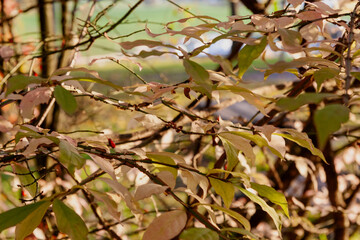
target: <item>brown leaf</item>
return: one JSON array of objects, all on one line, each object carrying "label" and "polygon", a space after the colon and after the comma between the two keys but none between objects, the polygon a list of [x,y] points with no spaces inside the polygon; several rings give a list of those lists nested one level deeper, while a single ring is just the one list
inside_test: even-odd
[{"label": "brown leaf", "polygon": [[336,10],[332,8],[328,5],[323,2],[308,2],[309,5],[315,6],[315,11],[316,11],[322,14],[327,15],[335,14],[339,12],[339,10]]},{"label": "brown leaf", "polygon": [[321,13],[314,11],[303,11],[305,12],[301,12],[295,15],[298,17],[298,18],[304,21],[311,21],[316,19],[320,19],[322,18]]},{"label": "brown leaf", "polygon": [[112,179],[106,178],[98,178],[101,180],[105,182],[117,193],[118,193],[125,202],[126,204],[133,213],[139,213],[139,211],[136,207],[133,200],[133,197],[127,188],[125,187],[117,181]]},{"label": "brown leaf", "polygon": [[148,183],[148,184],[141,185],[136,188],[134,195],[134,200],[137,201],[150,197],[151,195],[163,193],[168,187],[169,186],[164,186],[157,184],[152,183]]},{"label": "brown leaf", "polygon": [[0,132],[6,132],[10,131],[13,127],[13,125],[7,120],[2,116],[0,116]]},{"label": "brown leaf", "polygon": [[187,98],[191,100],[190,94],[189,94],[191,89],[189,87],[185,87],[187,88],[184,88],[184,94]]},{"label": "brown leaf", "polygon": [[25,151],[22,154],[27,157],[36,151],[39,145],[43,144],[48,145],[54,143],[49,138],[43,137],[42,138],[32,139],[29,144]]},{"label": "brown leaf", "polygon": [[102,158],[96,155],[92,154],[88,154],[93,160],[103,171],[107,173],[115,180],[116,180],[116,177],[114,168],[111,163],[110,160]]},{"label": "brown leaf", "polygon": [[27,93],[23,98],[19,106],[21,111],[24,118],[32,118],[33,114],[34,107],[40,104],[44,103],[48,103],[51,97],[52,93],[51,89],[48,87],[39,87]]},{"label": "brown leaf", "polygon": [[304,0],[288,0],[288,2],[294,6],[295,7],[296,7],[304,2]]},{"label": "brown leaf", "polygon": [[187,215],[184,211],[180,210],[174,210],[176,211],[167,212],[154,219],[145,232],[143,236],[143,240],[169,240],[173,238],[179,234],[185,226],[187,219]]},{"label": "brown leaf", "polygon": [[176,178],[174,178],[174,176],[171,172],[167,171],[162,171],[158,173],[157,176],[158,177],[172,189],[174,189],[176,184]]}]

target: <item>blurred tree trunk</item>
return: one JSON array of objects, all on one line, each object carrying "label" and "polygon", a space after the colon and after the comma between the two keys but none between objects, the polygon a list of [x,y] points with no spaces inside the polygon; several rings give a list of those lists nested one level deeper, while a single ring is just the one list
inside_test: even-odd
[{"label": "blurred tree trunk", "polygon": [[[40,33],[41,40],[43,44],[42,48],[41,67],[41,77],[45,78],[49,77],[53,71],[57,68],[57,59],[55,54],[48,54],[50,51],[55,49],[55,41],[52,39],[55,35],[54,9],[53,3],[45,0],[38,0],[39,17]],[[37,166],[39,170],[40,176],[46,172],[47,162],[47,155],[38,155],[36,161]],[[53,109],[53,113],[48,115],[46,119],[41,125],[41,127],[50,129],[51,130],[56,130],[54,123],[55,119],[53,119],[54,113],[55,109]],[[48,108],[48,104],[42,104],[40,108],[40,116],[38,120],[40,122],[41,117]]]},{"label": "blurred tree trunk", "polygon": [[53,54],[49,55],[47,54],[50,50],[54,50],[55,46],[55,41],[51,41],[50,38],[55,36],[54,10],[53,3],[49,2],[45,0],[38,0],[39,13],[41,41],[44,43],[42,48],[42,52],[41,65],[42,69],[41,76],[44,77],[48,77],[56,68],[57,63],[56,59],[56,55]]}]

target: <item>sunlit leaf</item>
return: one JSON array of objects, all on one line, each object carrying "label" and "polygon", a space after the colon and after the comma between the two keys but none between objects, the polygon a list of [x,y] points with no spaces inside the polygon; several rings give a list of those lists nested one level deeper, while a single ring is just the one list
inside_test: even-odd
[{"label": "sunlit leaf", "polygon": [[230,171],[237,165],[239,161],[238,156],[239,151],[228,141],[225,139],[220,137],[221,140],[225,150],[226,154],[227,164],[227,169]]},{"label": "sunlit leaf", "polygon": [[288,2],[294,6],[295,7],[296,7],[304,2],[306,0],[288,0]]},{"label": "sunlit leaf", "polygon": [[131,49],[135,47],[141,46],[145,46],[150,48],[159,47],[165,47],[170,48],[177,49],[177,48],[171,45],[167,44],[163,44],[162,42],[158,41],[151,40],[147,40],[141,39],[143,40],[129,41],[125,41],[118,44],[123,48],[127,50]]},{"label": "sunlit leaf", "polygon": [[[357,79],[358,80],[360,80],[360,72],[351,72],[351,75]],[[359,52],[360,52],[360,51],[359,50]]]},{"label": "sunlit leaf", "polygon": [[243,97],[248,103],[256,107],[262,114],[267,115],[265,108],[270,99],[268,99],[259,95],[254,93],[248,89],[243,87],[232,85],[224,85],[216,87],[216,90],[228,90]]},{"label": "sunlit leaf", "polygon": [[73,240],[78,240],[87,239],[88,231],[87,227],[81,217],[75,213],[76,212],[67,206],[61,201],[57,199],[56,199],[53,204],[53,210],[55,214],[57,226],[61,232],[66,234]]},{"label": "sunlit leaf", "polygon": [[268,213],[273,220],[278,231],[280,236],[281,236],[281,221],[279,216],[275,210],[266,203],[263,199],[247,190],[243,188],[239,187],[238,187],[240,191],[246,195],[250,200],[258,204],[259,204],[262,209],[263,210]]},{"label": "sunlit leaf", "polygon": [[281,61],[269,66],[270,68],[265,71],[264,77],[267,78],[270,74],[275,73],[281,73],[289,69],[300,68],[298,67],[306,66],[325,67],[338,70],[338,65],[334,62],[323,58],[313,57],[305,57],[301,58],[295,59],[289,62]]},{"label": "sunlit leaf", "polygon": [[59,157],[59,161],[67,165],[71,164],[77,167],[78,169],[82,167],[84,164],[86,160],[80,155],[75,146],[74,146],[67,141],[63,140],[61,140],[59,146],[60,153]]},{"label": "sunlit leaf", "polygon": [[108,86],[113,88],[117,90],[121,90],[124,89],[120,86],[109,81],[108,81],[101,79],[97,78],[83,77],[71,77],[73,78],[65,79],[64,82],[72,80],[87,82],[97,83],[100,84]]},{"label": "sunlit leaf", "polygon": [[161,179],[164,183],[168,185],[169,188],[170,186],[170,189],[174,189],[176,184],[176,178],[174,178],[174,175],[170,172],[166,171],[163,171],[159,172],[156,176]]},{"label": "sunlit leaf", "polygon": [[[242,138],[242,137],[235,134],[223,132],[219,134],[220,139],[223,140],[223,139],[227,141],[233,146],[237,149],[241,151],[249,160],[254,161],[255,161],[255,155],[252,147],[249,140]],[[238,159],[236,155],[236,159],[238,162]],[[228,168],[229,171],[233,170]]]},{"label": "sunlit leaf", "polygon": [[168,212],[162,214],[158,217],[153,220],[146,230],[143,236],[143,240],[155,240],[153,239],[162,240],[167,240],[171,239],[179,234],[185,226],[187,221],[187,215],[185,211],[179,210],[176,210]]},{"label": "sunlit leaf", "polygon": [[235,172],[222,169],[210,169],[207,173],[207,175],[222,173],[229,174],[235,177],[241,178],[246,186],[250,186],[250,178],[247,174],[240,172]]},{"label": "sunlit leaf", "polygon": [[227,214],[235,219],[241,224],[243,225],[246,230],[250,231],[251,227],[250,222],[244,217],[238,213],[234,211],[214,204],[197,204],[200,205],[204,205],[212,207],[212,208],[223,212]]},{"label": "sunlit leaf", "polygon": [[283,28],[279,28],[278,31],[281,37],[282,43],[285,49],[287,49],[288,48],[291,52],[291,49],[298,50],[302,49],[301,48],[300,43],[301,45],[302,39],[301,34],[297,31],[287,29]]},{"label": "sunlit leaf", "polygon": [[4,231],[3,230],[8,228],[14,226],[22,221],[33,212],[42,207],[43,204],[47,205],[49,201],[40,201],[38,202],[20,207],[17,207],[7,211],[0,214],[0,232]]},{"label": "sunlit leaf", "polygon": [[158,194],[163,193],[167,188],[168,190],[168,186],[164,186],[157,184],[152,183],[148,183],[148,184],[141,185],[136,188],[134,195],[134,200],[136,201],[144,199],[149,197],[154,194]]},{"label": "sunlit leaf", "polygon": [[17,163],[14,162],[10,165],[13,167],[14,171],[17,175],[18,176],[22,186],[24,186],[27,191],[29,192],[32,197],[34,197],[37,195],[38,187],[36,179],[35,180],[32,174],[31,174],[29,169]]},{"label": "sunlit leaf", "polygon": [[284,194],[283,194],[268,186],[259,184],[252,182],[251,183],[251,188],[252,188],[257,191],[260,196],[265,197],[271,201],[271,202],[280,206],[284,211],[284,212],[289,219],[289,214],[288,205],[285,197]]},{"label": "sunlit leaf", "polygon": [[206,228],[189,228],[182,232],[179,238],[181,240],[217,240],[219,239],[219,235],[214,231],[210,229]]},{"label": "sunlit leaf", "polygon": [[105,159],[94,154],[88,154],[91,158],[101,169],[107,173],[115,180],[116,180],[116,177],[114,168],[111,163],[109,159]]},{"label": "sunlit leaf", "polygon": [[37,209],[33,211],[28,215],[27,214],[26,218],[16,225],[16,230],[15,232],[16,240],[22,240],[27,236],[31,234],[34,230],[41,222],[41,221],[47,210],[51,204],[51,202],[49,201],[43,201],[43,204],[39,205]]},{"label": "sunlit leaf", "polygon": [[303,147],[309,150],[314,155],[319,157],[326,162],[325,158],[322,152],[314,146],[310,138],[304,133],[298,132],[297,130],[293,129],[282,129],[282,130],[287,132],[290,134],[280,133],[273,133],[294,142]]},{"label": "sunlit leaf", "polygon": [[186,184],[188,189],[190,189],[193,193],[197,193],[198,186],[202,189],[203,193],[203,196],[201,197],[205,198],[206,197],[209,186],[209,182],[208,178],[200,174],[190,171],[183,169],[181,171],[181,176],[184,181]]},{"label": "sunlit leaf", "polygon": [[317,91],[319,91],[322,84],[325,81],[333,78],[339,74],[339,71],[334,69],[328,68],[322,68],[320,69],[314,73],[314,80],[316,81],[317,85]]},{"label": "sunlit leaf", "polygon": [[54,96],[56,100],[56,101],[59,105],[65,112],[69,114],[73,114],[76,111],[77,107],[77,103],[74,96],[67,90],[61,86],[59,85],[58,84],[55,88],[54,92]]},{"label": "sunlit leaf", "polygon": [[233,131],[229,132],[225,132],[221,133],[223,137],[225,133],[229,134],[233,134],[249,140],[250,140],[260,147],[265,147],[265,146],[269,148],[271,152],[280,158],[283,159],[284,157],[278,150],[273,147],[269,145],[268,141],[266,139],[259,135],[250,133],[250,132]]},{"label": "sunlit leaf", "polygon": [[228,232],[233,232],[241,234],[245,236],[251,237],[251,239],[255,239],[256,240],[261,239],[249,231],[242,228],[223,228],[219,230],[222,232],[225,232],[230,231]]},{"label": "sunlit leaf", "polygon": [[183,63],[186,71],[191,77],[194,81],[197,84],[205,90],[204,94],[205,94],[210,98],[211,98],[212,84],[209,78],[209,73],[199,64],[195,62],[188,59],[184,59]]},{"label": "sunlit leaf", "polygon": [[240,79],[249,67],[250,67],[254,60],[258,58],[264,50],[267,45],[267,38],[263,37],[258,45],[247,45],[245,46],[239,51],[238,56],[238,64],[239,70],[238,75]]},{"label": "sunlit leaf", "polygon": [[209,178],[211,184],[217,194],[221,196],[224,202],[224,205],[228,208],[229,208],[233,200],[235,191],[234,187],[232,183],[222,181],[218,179],[213,178]]},{"label": "sunlit leaf", "polygon": [[341,125],[349,120],[349,112],[350,112],[348,108],[342,105],[338,104],[330,104],[321,109],[316,111],[314,117],[314,121],[317,131],[317,135],[320,149],[324,148],[328,138],[331,134],[340,129]]},{"label": "sunlit leaf", "polygon": [[[146,153],[147,157],[151,159],[156,162],[173,165],[175,165],[175,162],[172,156],[166,154],[166,155],[160,153],[156,153],[154,152],[152,153]],[[161,171],[167,171],[171,172],[174,176],[175,178],[177,175],[177,169],[175,168],[160,164],[158,164],[154,163],[153,165],[158,169]]]}]

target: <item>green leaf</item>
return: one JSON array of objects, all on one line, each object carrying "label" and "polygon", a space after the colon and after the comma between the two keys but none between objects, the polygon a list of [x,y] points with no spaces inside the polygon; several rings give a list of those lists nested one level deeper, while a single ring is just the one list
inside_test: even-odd
[{"label": "green leaf", "polygon": [[238,156],[239,151],[228,141],[226,139],[222,138],[219,136],[221,140],[225,150],[226,154],[227,164],[227,168],[230,172],[236,166],[239,161]]},{"label": "green leaf", "polygon": [[226,182],[213,178],[210,177],[209,179],[212,186],[217,194],[221,196],[224,202],[225,207],[229,208],[231,204],[234,197],[234,193],[235,193],[234,187],[232,183]]},{"label": "green leaf", "polygon": [[243,225],[246,230],[250,231],[251,227],[250,222],[244,217],[238,213],[232,210],[225,208],[222,207],[214,204],[203,204],[199,203],[196,205],[206,205],[212,207],[212,208],[223,212],[227,214],[235,219],[241,224]]},{"label": "green leaf", "polygon": [[302,106],[307,104],[314,103],[320,103],[323,99],[327,98],[336,97],[338,96],[336,94],[326,93],[304,93],[294,98],[291,97],[287,98],[280,98],[275,104],[283,110],[292,111],[296,110]]},{"label": "green leaf", "polygon": [[280,34],[282,42],[284,46],[285,47],[296,48],[300,48],[301,46],[302,38],[301,34],[297,31],[281,28],[279,28],[278,31],[279,35]]},{"label": "green leaf", "polygon": [[280,206],[283,210],[287,217],[289,218],[288,204],[284,195],[285,194],[283,194],[268,186],[259,184],[252,182],[251,183],[251,188],[252,188],[257,191],[260,196],[265,197],[271,201],[271,202]]},{"label": "green leaf", "polygon": [[113,83],[109,81],[103,80],[98,78],[82,77],[74,77],[72,78],[63,80],[60,82],[65,82],[71,80],[82,81],[87,82],[91,82],[100,84],[108,86],[113,88],[117,90],[122,90],[124,89],[120,86]]},{"label": "green leaf", "polygon": [[258,239],[260,238],[258,237],[249,231],[241,228],[221,228],[220,231],[225,232],[233,232],[241,234],[245,236],[247,236],[251,237],[251,239],[259,240]]},{"label": "green leaf", "polygon": [[253,134],[249,132],[232,131],[230,132],[223,132],[220,134],[228,134],[228,133],[236,135],[246,139],[250,140],[260,147],[264,147],[265,146],[269,148],[271,152],[277,156],[282,159],[284,158],[280,152],[274,148],[270,146],[268,142],[262,136],[255,134]]},{"label": "green leaf", "polygon": [[[222,141],[223,139],[227,141],[234,147],[242,152],[245,156],[247,158],[251,161],[255,161],[255,155],[253,151],[253,149],[250,143],[250,141],[240,136],[230,133],[223,132],[219,134],[219,137]],[[229,169],[230,171],[233,169]]]},{"label": "green leaf", "polygon": [[261,40],[259,44],[255,45],[247,45],[245,46],[239,51],[238,56],[238,63],[239,70],[238,75],[240,79],[243,75],[251,65],[255,59],[257,59],[262,53],[267,45],[267,40],[266,36],[261,39]]},{"label": "green leaf", "polygon": [[16,240],[22,240],[27,236],[31,234],[34,230],[41,222],[47,210],[51,204],[51,201],[43,201],[44,203],[40,205],[37,209],[33,211],[28,215],[27,214],[26,218],[16,225],[16,230],[15,232]]},{"label": "green leaf", "polygon": [[325,81],[333,78],[339,74],[339,71],[335,69],[329,68],[322,68],[320,69],[313,74],[315,82],[316,80],[317,86],[317,91],[319,91],[322,84]]},{"label": "green leaf", "polygon": [[26,88],[29,84],[34,83],[40,83],[44,81],[45,81],[45,79],[38,77],[32,76],[16,75],[7,80],[7,85],[6,96],[11,93],[17,90],[22,90]]},{"label": "green leaf", "polygon": [[275,210],[266,203],[263,199],[256,195],[243,188],[239,187],[238,187],[240,191],[246,195],[250,200],[258,204],[259,204],[263,211],[267,212],[273,220],[278,231],[280,236],[281,236],[281,221],[279,216]]},{"label": "green leaf", "polygon": [[319,157],[324,161],[326,162],[325,158],[323,154],[319,149],[315,148],[312,142],[305,133],[297,132],[297,130],[291,129],[281,129],[291,134],[277,133],[273,133],[276,135],[282,136],[282,137],[294,142],[298,144],[298,145],[307,149],[314,155]]},{"label": "green leaf", "polygon": [[[152,160],[158,162],[171,165],[175,165],[175,162],[173,158],[167,154],[165,155],[161,153],[146,153],[146,156]],[[161,171],[167,171],[171,172],[174,176],[175,177],[177,177],[177,170],[176,168],[160,164],[153,164],[155,167]]]},{"label": "green leaf", "polygon": [[357,79],[358,80],[360,80],[360,72],[351,72],[351,75]]},{"label": "green leaf", "polygon": [[232,92],[233,93],[240,95],[250,104],[256,107],[260,112],[266,116],[267,114],[265,110],[265,108],[270,100],[271,102],[271,99],[267,98],[264,97],[255,93],[254,93],[246,88],[240,86],[228,85],[217,86],[216,90],[228,90]]},{"label": "green leaf", "polygon": [[241,178],[246,186],[250,186],[250,178],[247,174],[239,172],[234,172],[221,169],[210,169],[207,173],[208,176],[214,173],[223,173],[233,175],[231,176]]},{"label": "green leaf", "polygon": [[12,163],[11,166],[13,167],[14,171],[17,175],[18,176],[22,186],[24,186],[27,191],[29,192],[32,197],[36,197],[38,188],[36,180],[30,173],[30,170],[27,168],[17,163]]},{"label": "green leaf", "polygon": [[75,147],[75,146],[64,140],[60,140],[59,149],[60,150],[59,161],[63,163],[68,166],[70,165],[74,165],[77,169],[80,169],[84,164],[86,160],[80,155]]},{"label": "green leaf", "polygon": [[303,57],[301,58],[295,59],[289,62],[281,61],[280,61],[276,63],[277,64],[269,65],[270,68],[265,71],[264,77],[266,78],[270,75],[274,73],[281,73],[290,69],[296,68],[304,66],[308,66],[321,67],[321,66],[326,67],[332,69],[338,69],[338,67],[336,63],[332,61],[325,59],[317,57]]},{"label": "green leaf", "polygon": [[163,43],[159,41],[147,40],[138,40],[134,41],[125,41],[118,44],[123,48],[127,50],[131,49],[135,47],[141,46],[145,46],[150,48],[159,47],[165,47],[174,49],[178,49],[177,48],[171,45],[167,44],[163,44]]},{"label": "green leaf", "polygon": [[317,130],[317,134],[319,146],[320,150],[324,148],[328,139],[329,135],[340,129],[341,125],[349,120],[349,112],[350,112],[348,108],[342,105],[338,104],[330,104],[321,109],[316,111],[314,117],[314,122]]},{"label": "green leaf", "polygon": [[181,239],[179,240],[218,240],[219,238],[218,233],[210,229],[206,228],[189,228],[182,232],[179,238]]},{"label": "green leaf", "polygon": [[209,73],[199,64],[195,62],[188,59],[184,59],[183,64],[185,68],[186,71],[194,81],[197,84],[204,89],[204,94],[205,94],[211,99],[212,86],[213,86],[209,78]]},{"label": "green leaf", "polygon": [[57,225],[60,231],[68,235],[71,239],[76,240],[87,239],[88,231],[86,224],[84,222],[80,216],[76,214],[73,210],[64,204],[64,203],[57,199],[56,198],[53,204],[53,210],[55,214]]},{"label": "green leaf", "polygon": [[58,85],[55,87],[54,94],[56,101],[65,112],[69,114],[73,114],[76,111],[77,107],[77,103],[74,96],[67,90],[61,86],[59,85]]},{"label": "green leaf", "polygon": [[14,208],[5,212],[0,214],[0,232],[4,231],[3,230],[8,228],[14,226],[22,221],[30,214],[34,211],[35,211],[39,208],[44,204],[47,204],[47,201],[40,201],[38,202],[20,207]]}]

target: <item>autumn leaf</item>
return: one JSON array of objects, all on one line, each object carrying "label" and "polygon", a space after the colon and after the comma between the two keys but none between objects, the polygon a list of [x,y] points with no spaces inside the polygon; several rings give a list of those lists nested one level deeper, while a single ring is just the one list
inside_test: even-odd
[{"label": "autumn leaf", "polygon": [[180,210],[176,210],[168,212],[162,214],[158,217],[153,220],[146,230],[143,236],[142,240],[155,240],[153,239],[162,240],[169,240],[173,238],[179,234],[185,226],[187,219],[187,215],[184,211]]},{"label": "autumn leaf", "polygon": [[19,106],[21,111],[24,118],[31,118],[33,117],[33,113],[35,106],[36,106],[43,103],[48,103],[51,97],[52,93],[51,89],[48,87],[39,87],[29,92],[25,95],[21,101]]}]

